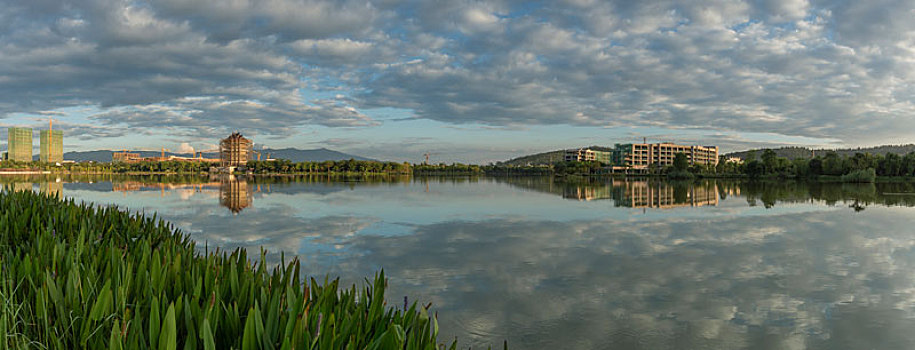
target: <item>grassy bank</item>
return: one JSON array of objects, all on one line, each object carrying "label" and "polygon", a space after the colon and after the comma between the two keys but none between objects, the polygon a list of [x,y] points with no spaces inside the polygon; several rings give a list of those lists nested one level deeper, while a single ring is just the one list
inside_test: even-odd
[{"label": "grassy bank", "polygon": [[99,208],[26,192],[0,193],[0,348],[101,349],[436,349],[437,321],[426,308],[413,305],[407,311],[388,307],[384,303],[385,279],[382,272],[362,287],[341,288],[338,280],[300,280],[300,263],[295,260],[274,268],[251,262],[242,249],[231,252],[198,252],[193,241],[161,220],[123,212],[113,208]]}]

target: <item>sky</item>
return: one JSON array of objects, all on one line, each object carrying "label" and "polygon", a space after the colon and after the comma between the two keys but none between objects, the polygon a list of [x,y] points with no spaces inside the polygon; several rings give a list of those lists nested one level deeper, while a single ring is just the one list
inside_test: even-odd
[{"label": "sky", "polygon": [[549,150],[640,141],[717,145],[725,152],[759,147],[804,146],[834,148],[915,142],[915,2],[908,0],[599,1],[595,0],[519,1],[478,1],[168,0],[152,1],[106,0],[0,0],[0,126],[47,127],[49,118],[65,135],[66,150],[125,149],[208,150],[234,130],[254,140],[256,147],[313,149],[322,147],[378,159],[417,162],[428,152],[433,162],[486,163]]}]

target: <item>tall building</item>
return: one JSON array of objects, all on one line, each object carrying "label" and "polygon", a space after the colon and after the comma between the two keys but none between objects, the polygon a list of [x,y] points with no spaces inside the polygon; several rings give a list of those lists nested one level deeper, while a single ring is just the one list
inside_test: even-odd
[{"label": "tall building", "polygon": [[32,128],[24,128],[10,127],[8,130],[8,160],[27,162],[32,162]]},{"label": "tall building", "polygon": [[253,144],[251,140],[244,138],[239,132],[235,132],[220,142],[220,157],[222,166],[231,167],[237,167],[246,165]]},{"label": "tall building", "polygon": [[614,164],[635,168],[646,168],[652,164],[664,167],[673,165],[673,161],[677,153],[682,153],[686,155],[689,164],[707,164],[716,165],[718,162],[718,150],[717,146],[680,145],[669,143],[661,143],[651,144],[643,143],[641,144],[616,144],[614,152]]},{"label": "tall building", "polygon": [[40,149],[39,160],[43,162],[63,162],[63,132],[59,130],[40,130]]}]

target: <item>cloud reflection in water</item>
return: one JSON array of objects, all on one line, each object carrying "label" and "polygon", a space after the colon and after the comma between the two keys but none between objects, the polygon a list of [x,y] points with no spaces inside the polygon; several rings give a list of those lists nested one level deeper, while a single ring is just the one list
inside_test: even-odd
[{"label": "cloud reflection in water", "polygon": [[[431,192],[424,192],[425,183],[369,184],[309,183],[277,184],[258,193],[247,183],[253,203],[237,214],[218,206],[220,187],[202,188],[199,192],[171,191],[114,196],[94,186],[67,183],[63,194],[102,203],[124,203],[133,198],[190,233],[195,240],[224,248],[268,249],[270,262],[278,262],[280,252],[302,259],[309,274],[339,276],[347,283],[356,283],[383,267],[390,278],[389,302],[399,304],[405,294],[415,301],[431,302],[439,313],[444,339],[457,335],[463,345],[486,346],[508,340],[512,348],[652,349],[733,348],[758,349],[907,349],[915,347],[915,282],[911,207],[908,199],[881,195],[911,191],[898,185],[751,184],[722,182],[689,187],[684,197],[682,186],[654,183],[645,188],[661,188],[659,198],[707,198],[717,192],[716,206],[684,207],[646,212],[626,205],[628,189],[644,184],[576,184],[593,187],[572,191],[570,185],[539,182],[482,181],[463,183],[433,182]],[[586,202],[564,199],[570,193],[600,194],[611,200]],[[861,213],[844,207],[851,202],[868,207]],[[396,225],[396,234],[387,231]]]}]

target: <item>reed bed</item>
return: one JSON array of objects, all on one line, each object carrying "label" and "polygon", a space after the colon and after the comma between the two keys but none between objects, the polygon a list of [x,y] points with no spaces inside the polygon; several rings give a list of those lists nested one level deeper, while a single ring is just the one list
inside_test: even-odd
[{"label": "reed bed", "polygon": [[416,303],[403,311],[385,304],[386,281],[383,271],[360,287],[341,287],[339,280],[302,279],[300,262],[294,259],[273,268],[251,261],[244,250],[198,252],[193,241],[165,221],[108,207],[99,207],[27,192],[0,192],[0,349],[252,349],[438,349],[446,346],[437,343],[438,325],[434,313]]}]

